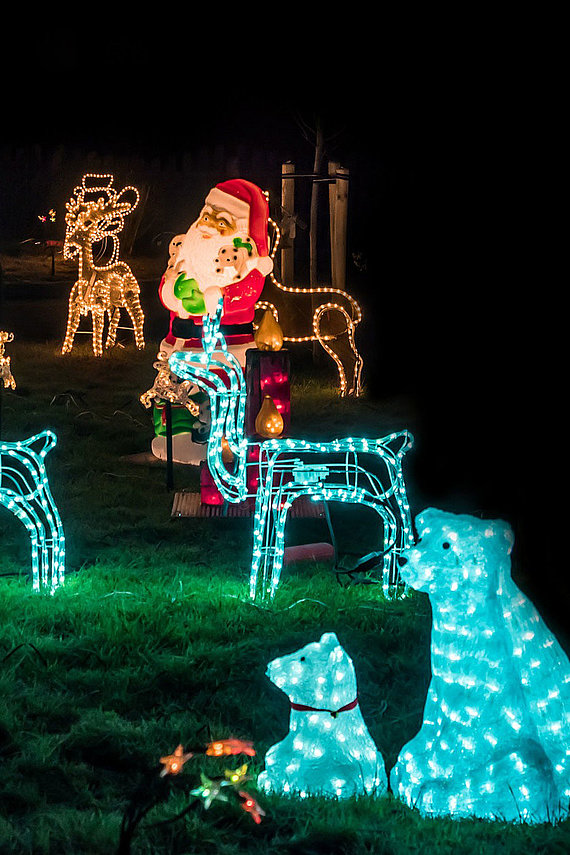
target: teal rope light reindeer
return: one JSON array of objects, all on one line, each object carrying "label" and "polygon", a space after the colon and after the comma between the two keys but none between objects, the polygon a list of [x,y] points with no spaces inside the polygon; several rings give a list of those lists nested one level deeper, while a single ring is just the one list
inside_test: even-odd
[{"label": "teal rope light reindeer", "polygon": [[4,506],[22,522],[28,532],[31,542],[33,585],[34,590],[47,589],[52,592],[64,582],[65,540],[60,516],[49,487],[44,460],[46,455],[56,444],[56,437],[50,430],[45,430],[29,439],[16,442],[0,442],[0,505]]},{"label": "teal rope light reindeer", "polygon": [[[174,353],[169,360],[170,368],[189,386],[194,383],[209,394],[211,408],[212,424],[208,448],[208,465],[217,487],[226,501],[239,504],[254,495],[248,491],[248,467],[258,466],[259,484],[255,497],[253,548],[249,593],[253,600],[272,600],[278,587],[284,558],[284,532],[289,508],[298,497],[305,496],[314,501],[337,501],[364,505],[376,511],[383,525],[383,591],[390,598],[401,591],[396,560],[401,551],[411,545],[413,540],[410,512],[402,470],[402,458],[413,445],[413,436],[406,430],[379,439],[345,438],[327,442],[314,442],[298,439],[282,438],[256,442],[244,437],[246,381],[240,364],[226,346],[225,340],[219,329],[221,310],[220,305],[215,316],[204,318],[203,353]],[[367,470],[359,462],[359,454],[374,454],[382,470],[382,476]],[[224,436],[233,456],[233,464],[229,469],[222,459],[222,440]],[[256,462],[251,462],[249,452],[256,445],[259,452]]]}]

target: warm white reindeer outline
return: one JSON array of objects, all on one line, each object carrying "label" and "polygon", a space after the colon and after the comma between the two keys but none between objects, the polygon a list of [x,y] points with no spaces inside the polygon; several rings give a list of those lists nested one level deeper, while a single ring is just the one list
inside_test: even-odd
[{"label": "warm white reindeer outline", "polygon": [[[341,397],[350,396],[358,397],[361,395],[363,360],[357,348],[355,340],[356,329],[362,318],[361,306],[347,291],[330,286],[313,287],[307,288],[283,285],[270,270],[269,277],[275,287],[285,293],[311,296],[312,299],[317,295],[332,295],[328,301],[318,306],[314,311],[312,319],[313,334],[298,336],[283,336],[284,342],[301,343],[317,341],[334,362],[338,371]],[[341,357],[334,349],[333,344],[342,337],[346,333],[348,343],[354,361],[349,379],[347,379],[347,367]],[[343,329],[336,333],[324,333],[323,328],[324,315],[337,313],[343,318]],[[257,302],[255,308],[271,311],[275,319],[279,324],[279,312],[274,304],[265,299]],[[274,242],[270,255],[274,260],[280,241],[281,233],[277,224],[272,218],[268,219],[274,230]],[[345,306],[331,300],[343,299]]]},{"label": "warm white reindeer outline", "polygon": [[44,459],[46,455],[56,444],[58,438],[50,431],[46,430],[23,441],[13,442],[0,441],[0,502],[24,524],[30,536],[32,556],[33,589],[47,588],[52,592],[63,583],[65,563],[65,540],[60,516],[49,487]]},{"label": "warm white reindeer outline", "polygon": [[[127,186],[119,192],[113,187],[113,175],[88,174],[83,176],[81,185],[74,189],[72,197],[66,204],[66,232],[63,254],[66,259],[78,257],[79,263],[78,278],[70,292],[67,329],[62,349],[63,354],[71,351],[81,316],[91,312],[93,325],[93,350],[96,356],[101,356],[103,351],[102,341],[105,315],[109,314],[109,326],[105,347],[112,347],[115,343],[121,308],[126,309],[132,321],[137,349],[145,346],[143,331],[144,316],[140,302],[140,287],[130,268],[125,262],[119,261],[119,241],[116,235],[123,229],[125,217],[131,213],[139,202],[139,192],[134,186]],[[93,244],[111,237],[112,251],[110,261],[102,266],[96,266],[93,256]],[[124,197],[130,193],[135,193],[135,200],[128,201]],[[96,183],[90,187],[89,179],[93,179]]]},{"label": "warm white reindeer outline", "polygon": [[[244,435],[246,384],[241,366],[227,347],[219,328],[221,313],[220,306],[214,319],[204,318],[203,353],[174,353],[169,361],[172,371],[183,379],[183,385],[194,383],[207,392],[210,398],[212,422],[207,461],[217,487],[227,502],[240,503],[254,494],[248,492],[247,468],[253,465],[259,467],[259,486],[255,495],[254,537],[249,596],[264,600],[273,598],[278,587],[284,556],[284,530],[289,508],[298,496],[309,496],[312,500],[341,501],[366,505],[375,510],[382,520],[384,535],[383,562],[383,589],[388,597],[401,592],[396,562],[397,555],[412,543],[411,517],[402,471],[402,457],[412,446],[414,437],[406,430],[381,439],[348,438],[325,443],[291,439],[272,439],[262,442],[249,442]],[[373,453],[383,462],[386,487],[378,476],[358,465],[358,453]],[[224,436],[234,457],[234,470],[230,471],[223,462],[221,453]],[[307,464],[294,453],[320,455],[320,462]],[[259,451],[259,463],[248,463],[248,453],[255,446]],[[340,456],[340,461],[329,460],[335,454]]]}]

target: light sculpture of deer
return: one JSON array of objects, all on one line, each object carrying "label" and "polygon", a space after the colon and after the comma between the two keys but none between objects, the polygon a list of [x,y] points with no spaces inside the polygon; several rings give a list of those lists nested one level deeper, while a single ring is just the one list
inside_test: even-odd
[{"label": "light sculpture of deer", "polygon": [[[412,544],[413,540],[410,512],[402,470],[402,458],[413,445],[413,436],[406,430],[378,439],[352,438],[337,439],[331,442],[316,442],[287,438],[271,439],[261,442],[249,441],[244,434],[244,419],[246,398],[246,381],[240,364],[227,348],[219,327],[221,307],[214,318],[204,318],[203,353],[177,352],[168,359],[172,371],[182,378],[183,385],[194,383],[207,392],[210,399],[212,423],[207,456],[208,465],[217,487],[227,502],[240,503],[253,496],[248,489],[248,467],[258,467],[259,483],[255,498],[253,549],[249,591],[251,599],[272,600],[278,587],[284,558],[284,532],[289,508],[298,497],[306,496],[315,501],[337,501],[360,504],[373,509],[381,520],[383,535],[383,591],[388,598],[404,592],[399,580],[396,560],[400,552]],[[366,470],[359,462],[359,455],[366,453],[375,458],[383,475]],[[222,441],[224,437],[233,456],[233,463],[229,469],[222,458]],[[255,463],[251,461],[253,447],[258,452]]]},{"label": "light sculpture of deer", "polygon": [[44,460],[45,456],[56,444],[56,436],[48,429],[26,440],[15,442],[0,441],[0,505],[4,506],[20,520],[27,530],[31,541],[33,590],[48,589],[51,593],[64,582],[65,540],[60,516],[49,487]]},{"label": "light sculpture of deer", "polygon": [[16,383],[11,371],[10,362],[10,357],[6,355],[5,350],[6,343],[13,341],[14,337],[13,333],[0,330],[0,380],[4,388],[14,390],[16,387]]},{"label": "light sculpture of deer", "polygon": [[[270,270],[269,278],[273,286],[283,293],[299,296],[304,295],[309,297],[312,304],[322,299],[326,301],[314,308],[312,319],[312,331],[301,335],[283,335],[283,341],[287,343],[303,343],[317,341],[335,363],[339,378],[339,389],[341,397],[348,396],[359,397],[361,393],[363,360],[355,341],[356,328],[362,319],[362,311],[358,302],[347,291],[329,286],[316,287],[307,287],[285,286]],[[272,301],[264,299],[256,303],[256,309],[270,311],[279,324],[279,311]],[[274,259],[280,242],[281,232],[276,222],[269,218],[274,234],[273,244],[270,256]],[[345,340],[350,356],[341,354],[338,347],[347,335]]]},{"label": "light sculpture of deer", "polygon": [[[142,349],[145,345],[143,331],[144,316],[140,301],[140,290],[138,282],[127,264],[118,260],[120,243],[117,234],[123,229],[125,217],[132,213],[139,200],[139,192],[134,186],[127,186],[119,192],[114,188],[112,175],[88,174],[83,176],[81,185],[74,189],[72,197],[66,204],[66,232],[63,253],[65,259],[78,258],[78,278],[70,293],[67,328],[62,349],[63,354],[71,351],[82,315],[92,314],[92,343],[95,356],[103,356],[103,333],[106,314],[110,318],[105,347],[110,349],[115,343],[121,308],[125,308],[133,324],[136,347]],[[112,250],[110,260],[104,265],[96,265],[93,250],[94,244],[111,239]]]}]

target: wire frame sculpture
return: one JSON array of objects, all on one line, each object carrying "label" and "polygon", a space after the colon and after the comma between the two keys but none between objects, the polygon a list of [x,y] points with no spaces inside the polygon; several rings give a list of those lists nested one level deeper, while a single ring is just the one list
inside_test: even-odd
[{"label": "wire frame sculpture", "polygon": [[10,358],[5,352],[5,344],[13,341],[14,337],[13,333],[0,330],[0,380],[4,389],[16,389],[16,383],[11,371]]},{"label": "wire frame sculpture", "polygon": [[[204,318],[203,353],[174,353],[169,360],[172,371],[182,378],[183,384],[195,384],[209,393],[212,423],[208,449],[208,466],[218,489],[226,501],[236,503],[255,498],[253,545],[249,593],[253,600],[272,601],[278,587],[284,558],[284,533],[289,508],[298,497],[306,496],[315,501],[337,501],[368,506],[377,513],[383,534],[383,591],[390,598],[401,595],[405,589],[400,580],[396,558],[413,540],[410,512],[402,469],[403,456],[413,445],[413,436],[406,430],[378,439],[355,438],[349,437],[328,442],[314,442],[291,438],[271,439],[261,442],[248,440],[244,433],[246,382],[240,363],[228,349],[219,328],[221,309],[219,305],[215,318]],[[372,455],[382,471],[379,475],[360,464],[360,454]],[[248,469],[257,466],[258,486],[256,493],[250,492]],[[226,465],[222,457],[222,439],[233,455],[233,463]]]},{"label": "wire frame sculpture", "polygon": [[[314,295],[328,295],[330,299],[317,306],[313,313],[312,322],[312,332],[299,336],[282,336],[285,343],[303,343],[317,341],[334,362],[338,371],[340,395],[359,397],[362,389],[362,379],[363,359],[356,346],[355,339],[356,328],[363,318],[360,304],[344,290],[326,286],[305,288],[283,285],[270,270],[269,277],[274,286],[282,292],[293,295],[307,295],[314,299]],[[337,348],[344,334],[351,354],[352,368],[348,366]],[[256,305],[256,309],[271,311],[276,321],[279,322],[279,313],[275,305],[267,300],[261,300]],[[274,230],[274,242],[270,256],[274,258],[280,242],[280,230],[275,220],[268,218]],[[328,315],[335,316],[341,323],[340,329],[335,332],[326,329],[326,319]]]},{"label": "wire frame sculpture", "polygon": [[28,532],[31,542],[31,559],[34,590],[46,589],[52,592],[63,584],[65,564],[65,539],[60,516],[49,486],[44,459],[57,442],[56,436],[48,429],[26,440],[15,442],[0,442],[0,504],[5,507],[21,521]]},{"label": "wire frame sculpture", "polygon": [[[92,339],[94,355],[101,356],[103,352],[103,333],[106,314],[110,318],[105,345],[106,349],[114,346],[122,307],[126,310],[133,324],[136,347],[142,349],[145,345],[143,330],[144,316],[140,301],[140,287],[129,266],[118,258],[120,245],[117,235],[123,229],[125,219],[138,205],[140,194],[134,186],[124,187],[119,193],[113,186],[114,176],[109,174],[86,174],[66,205],[66,231],[63,253],[65,259],[78,258],[78,278],[70,293],[67,328],[62,349],[63,354],[71,351],[82,316],[91,313],[93,322]],[[94,244],[111,240],[111,257],[106,264],[97,264],[94,258]]]}]

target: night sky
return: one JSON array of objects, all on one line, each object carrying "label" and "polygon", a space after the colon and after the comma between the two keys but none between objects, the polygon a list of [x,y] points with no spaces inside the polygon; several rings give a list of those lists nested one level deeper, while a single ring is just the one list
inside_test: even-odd
[{"label": "night sky", "polygon": [[561,206],[566,197],[562,153],[562,117],[555,54],[538,50],[531,32],[523,39],[508,26],[468,37],[464,22],[450,38],[406,26],[362,20],[354,24],[325,15],[304,23],[283,13],[275,27],[248,34],[244,20],[233,30],[231,16],[222,10],[204,25],[176,20],[149,21],[143,35],[135,27],[128,36],[109,37],[101,20],[88,36],[48,22],[3,52],[3,142],[89,145],[109,151],[177,152],[230,139],[275,150],[277,169],[284,158],[310,163],[310,150],[300,135],[294,116],[319,117],[336,135],[332,154],[350,168],[355,184],[352,229],[367,253],[368,268],[358,297],[378,322],[367,325],[368,382],[376,398],[402,392],[412,394],[422,418],[422,446],[416,455],[416,478],[442,504],[468,494],[468,504],[511,520],[524,541],[525,560],[551,583],[562,578],[559,570],[566,549],[564,483],[567,467],[565,403],[566,317],[560,299]]}]

